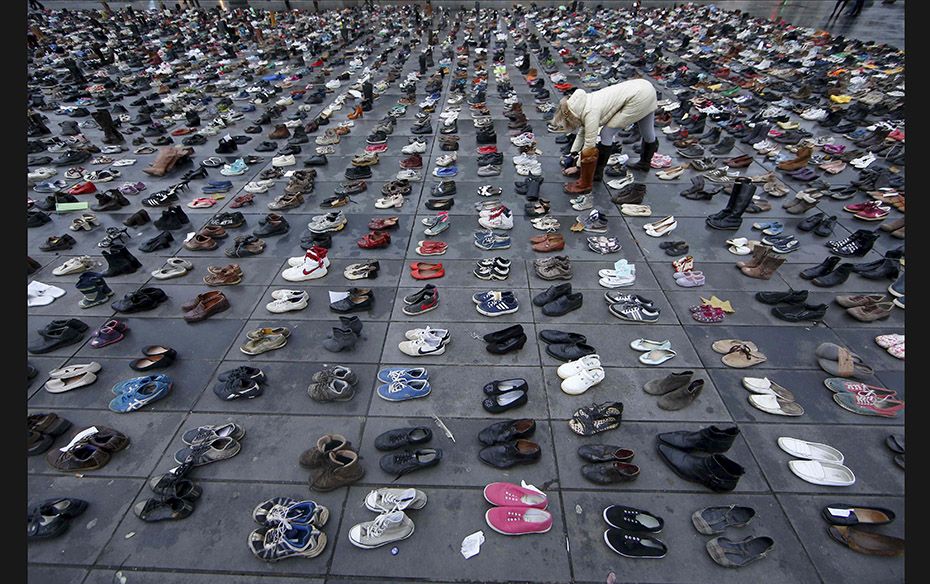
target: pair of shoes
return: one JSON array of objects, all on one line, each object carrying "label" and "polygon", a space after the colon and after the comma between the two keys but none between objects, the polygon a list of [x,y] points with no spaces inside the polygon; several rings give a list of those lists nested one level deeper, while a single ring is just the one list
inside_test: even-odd
[{"label": "pair of shoes", "polygon": [[[742,466],[722,454],[729,450],[739,433],[739,427],[724,427],[710,426],[695,432],[681,431],[659,434],[657,448],[662,458],[678,476],[692,482],[699,483],[717,492],[725,492],[732,491],[745,471]],[[694,452],[703,452],[709,456],[698,456]]]},{"label": "pair of shoes", "polygon": [[358,452],[345,437],[339,434],[325,434],[318,439],[315,446],[301,454],[299,461],[300,465],[311,470],[310,489],[317,492],[327,492],[343,486],[348,486],[363,478],[365,471],[360,462]]},{"label": "pair of shoes", "polygon": [[[399,350],[406,355],[415,357],[436,355],[440,355],[444,353],[447,345],[451,342],[451,332],[446,329],[434,329],[428,326],[424,328],[412,329],[405,332],[405,340],[398,344]],[[425,289],[413,295],[428,294],[428,290],[432,285],[428,284]],[[403,300],[408,301],[409,296]]]},{"label": "pair of shoes", "polygon": [[547,509],[548,505],[548,498],[542,491],[526,488],[512,483],[496,482],[486,486],[484,490],[484,498],[494,506],[486,512],[485,519],[489,527],[495,531],[504,535],[521,535],[547,532],[552,528],[553,516]]},{"label": "pair of shoes", "polygon": [[248,542],[249,548],[256,557],[268,562],[273,562],[294,557],[312,558],[322,554],[328,541],[326,534],[320,531],[327,522],[330,515],[328,508],[312,500],[304,500],[300,501],[286,497],[276,497],[265,501],[256,506],[252,514],[254,520],[263,526],[251,532]]},{"label": "pair of shoes", "polygon": [[376,390],[378,397],[388,401],[398,402],[425,397],[429,395],[431,390],[427,368],[418,367],[416,368],[385,368],[379,371],[377,378],[381,383]]},{"label": "pair of shoes", "polygon": [[577,309],[581,308],[583,301],[583,294],[580,292],[573,293],[571,283],[570,282],[553,286],[533,297],[532,301],[535,306],[540,307],[543,314],[547,316],[562,316]]},{"label": "pair of shoes", "polygon": [[380,514],[373,520],[359,523],[349,529],[348,537],[352,544],[363,549],[373,549],[409,538],[414,533],[415,527],[413,521],[406,515],[405,510],[418,510],[424,508],[428,500],[425,493],[415,488],[392,488],[384,487],[369,492],[365,499],[366,508]]},{"label": "pair of shoes", "polygon": [[496,354],[504,354],[521,349],[525,344],[527,340],[527,336],[522,325],[517,324],[498,331],[485,334],[482,338],[486,344],[486,349],[489,353]]}]

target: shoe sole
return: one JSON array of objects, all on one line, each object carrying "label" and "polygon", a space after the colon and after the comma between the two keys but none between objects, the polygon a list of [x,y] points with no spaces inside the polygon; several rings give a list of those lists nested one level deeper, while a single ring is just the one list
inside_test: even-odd
[{"label": "shoe sole", "polygon": [[518,308],[513,309],[494,313],[490,313],[482,310],[480,306],[476,306],[476,310],[480,313],[486,316],[493,317],[500,316],[508,314],[516,313],[518,310]]},{"label": "shoe sole", "polygon": [[414,316],[428,312],[438,308],[439,304],[438,303],[433,306],[413,313],[407,311],[407,306],[401,311],[406,315]]}]

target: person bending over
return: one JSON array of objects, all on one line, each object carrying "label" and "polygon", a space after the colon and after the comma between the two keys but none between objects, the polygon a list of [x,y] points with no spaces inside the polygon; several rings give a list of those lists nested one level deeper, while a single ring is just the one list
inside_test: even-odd
[{"label": "person bending over", "polygon": [[635,79],[616,84],[591,93],[578,89],[568,97],[561,100],[553,125],[560,126],[567,131],[577,131],[577,136],[571,148],[571,153],[580,153],[580,179],[563,187],[565,191],[572,194],[588,193],[593,189],[593,180],[601,180],[605,166],[615,147],[615,140],[619,130],[636,122],[643,140],[640,161],[627,167],[634,169],[649,171],[652,157],[659,149],[654,127],[654,113],[657,108],[657,98],[655,87],[646,79]]}]

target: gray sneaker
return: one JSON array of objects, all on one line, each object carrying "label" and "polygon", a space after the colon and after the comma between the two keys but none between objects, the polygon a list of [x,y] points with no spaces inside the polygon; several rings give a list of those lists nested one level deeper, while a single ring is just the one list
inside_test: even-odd
[{"label": "gray sneaker", "polygon": [[427,495],[418,489],[410,488],[388,488],[386,487],[371,491],[366,497],[365,506],[370,510],[379,513],[390,513],[394,511],[402,511],[406,509],[422,509],[427,503]]},{"label": "gray sneaker", "polygon": [[347,382],[351,385],[356,385],[358,381],[356,374],[347,367],[339,365],[326,365],[323,369],[313,374],[311,378],[312,382],[319,382],[335,378]]},{"label": "gray sneaker", "polygon": [[590,213],[585,217],[577,217],[578,221],[582,223],[586,232],[601,233],[607,233],[607,219],[599,209],[592,209]]},{"label": "gray sneaker", "polygon": [[363,549],[372,549],[410,537],[414,531],[414,523],[401,510],[380,515],[373,520],[355,525],[349,530],[349,539],[352,544]]},{"label": "gray sneaker", "polygon": [[333,377],[313,383],[308,387],[308,394],[314,401],[321,402],[348,401],[354,398],[355,392],[354,386],[347,382]]},{"label": "gray sneaker", "polygon": [[499,176],[501,173],[501,167],[498,165],[488,165],[479,167],[477,171],[477,175],[482,177]]},{"label": "gray sneaker", "polygon": [[535,271],[538,276],[545,280],[556,280],[560,279],[565,280],[571,280],[573,273],[572,268],[570,263],[557,261],[546,265],[535,267]]}]

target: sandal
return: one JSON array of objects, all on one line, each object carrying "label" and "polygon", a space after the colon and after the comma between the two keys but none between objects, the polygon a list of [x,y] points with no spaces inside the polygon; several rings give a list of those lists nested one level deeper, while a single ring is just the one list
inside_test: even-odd
[{"label": "sandal", "polygon": [[692,271],[694,266],[694,258],[689,255],[682,258],[680,258],[672,262],[672,265],[675,269],[675,273],[682,273]]},{"label": "sandal", "polygon": [[217,200],[212,198],[206,197],[202,197],[193,200],[187,204],[188,207],[197,209],[202,208],[209,208],[213,206],[217,203]]},{"label": "sandal", "polygon": [[738,340],[730,339],[716,340],[712,345],[712,349],[716,352],[722,354],[728,353],[733,346],[740,345],[746,345],[751,351],[758,352],[758,347],[751,341]]},{"label": "sandal", "polygon": [[374,230],[380,230],[396,228],[398,226],[399,216],[388,216],[390,217],[378,218],[374,218],[368,223],[368,228]]},{"label": "sandal", "polygon": [[116,244],[123,244],[130,236],[128,233],[128,228],[107,227],[106,230],[106,237],[96,245],[101,248],[106,248]]},{"label": "sandal", "polygon": [[85,213],[81,217],[73,219],[69,229],[74,231],[85,230],[90,231],[96,226],[101,225],[95,214]]},{"label": "sandal", "polygon": [[752,349],[747,344],[735,344],[729,350],[721,359],[724,364],[730,367],[737,368],[747,368],[758,364],[767,361],[767,357],[762,353]]},{"label": "sandal", "polygon": [[624,405],[620,402],[606,402],[601,404],[595,404],[581,408],[575,411],[572,418],[569,422],[569,426],[572,431],[582,436],[589,436],[619,427]]}]

